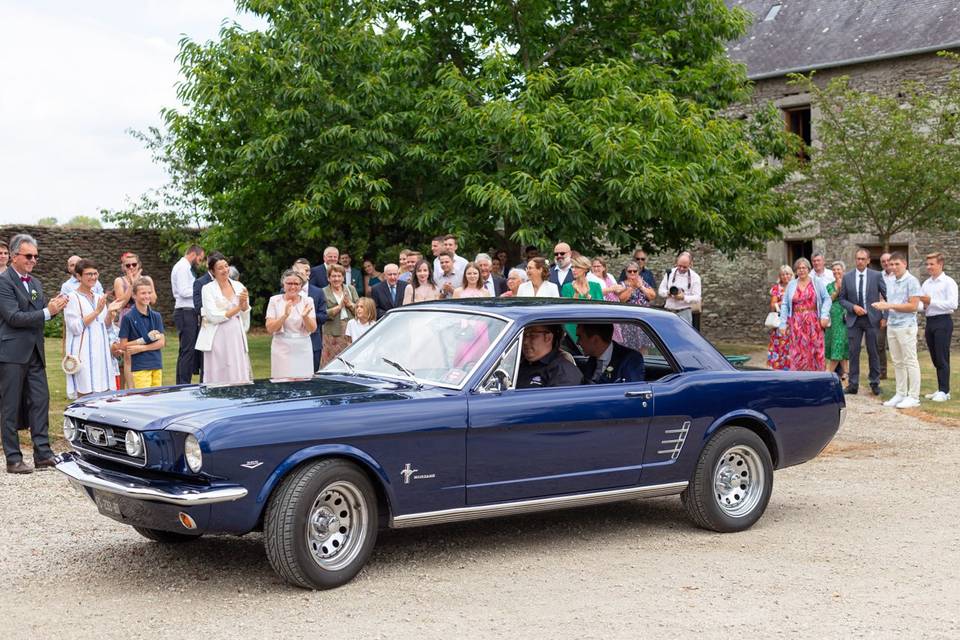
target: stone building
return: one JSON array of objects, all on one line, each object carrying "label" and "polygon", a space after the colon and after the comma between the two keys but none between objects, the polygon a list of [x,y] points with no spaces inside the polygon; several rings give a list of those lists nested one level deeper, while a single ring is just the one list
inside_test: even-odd
[{"label": "stone building", "polygon": [[[728,46],[729,56],[746,64],[748,77],[754,84],[753,105],[772,102],[783,111],[785,126],[810,143],[816,141],[818,113],[811,106],[810,96],[787,84],[787,74],[816,72],[818,83],[848,75],[854,88],[885,94],[896,93],[905,80],[921,81],[933,87],[945,82],[954,64],[935,55],[942,50],[960,50],[960,3],[956,0],[873,0],[838,2],[819,0],[726,0],[728,5],[741,7],[754,14],[754,22],[745,38]],[[845,234],[812,218],[796,228],[783,230],[783,239],[767,243],[766,252],[744,252],[731,261],[702,246],[696,253],[695,269],[703,276],[705,294],[703,332],[714,341],[760,341],[768,335],[761,323],[767,310],[769,287],[776,281],[778,267],[819,250],[830,260],[839,259],[852,266],[857,246],[870,247],[875,259],[880,255],[880,239],[870,234]],[[947,255],[947,271],[956,276],[960,263],[960,234],[928,233],[900,233],[891,238],[891,248],[907,253],[913,274],[924,280],[923,256],[938,249]],[[661,259],[655,263],[660,273],[669,262]]]}]

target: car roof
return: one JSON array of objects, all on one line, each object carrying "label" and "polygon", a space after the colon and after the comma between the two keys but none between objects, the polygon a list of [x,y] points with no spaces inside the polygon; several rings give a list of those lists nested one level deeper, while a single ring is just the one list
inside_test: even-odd
[{"label": "car roof", "polygon": [[493,314],[512,321],[521,326],[533,323],[552,323],[596,320],[601,322],[640,320],[651,326],[664,342],[681,367],[686,370],[724,370],[732,368],[725,358],[688,323],[673,313],[659,309],[606,301],[554,298],[476,298],[421,302],[392,309],[389,313],[402,313],[426,310]]}]

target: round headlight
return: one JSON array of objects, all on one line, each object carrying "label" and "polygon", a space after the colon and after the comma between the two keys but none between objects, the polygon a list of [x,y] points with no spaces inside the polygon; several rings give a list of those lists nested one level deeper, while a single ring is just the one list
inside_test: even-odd
[{"label": "round headlight", "polygon": [[191,434],[186,437],[184,450],[186,462],[191,471],[195,473],[199,472],[202,466],[202,455],[200,445],[197,438]]},{"label": "round headlight", "polygon": [[77,435],[77,427],[75,422],[68,416],[64,416],[63,427],[63,434],[65,439],[69,441],[73,441]]},{"label": "round headlight", "polygon": [[143,453],[143,440],[141,434],[133,430],[127,430],[125,438],[125,446],[127,454],[132,457],[140,457]]}]

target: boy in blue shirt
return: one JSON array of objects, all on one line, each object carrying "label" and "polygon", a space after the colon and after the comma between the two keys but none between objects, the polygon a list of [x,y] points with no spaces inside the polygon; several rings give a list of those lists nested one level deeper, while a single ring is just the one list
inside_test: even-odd
[{"label": "boy in blue shirt", "polygon": [[131,368],[134,389],[162,386],[162,357],[161,350],[165,344],[162,319],[159,313],[151,309],[149,305],[153,292],[153,284],[148,278],[141,278],[133,284],[133,298],[136,305],[122,319],[119,332],[120,348],[131,356]]}]

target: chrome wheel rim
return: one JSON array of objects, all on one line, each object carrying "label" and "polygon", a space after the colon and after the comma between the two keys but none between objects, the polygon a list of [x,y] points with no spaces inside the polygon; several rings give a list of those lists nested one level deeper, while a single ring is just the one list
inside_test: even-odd
[{"label": "chrome wheel rim", "polygon": [[317,494],[309,510],[305,526],[306,542],[312,558],[323,570],[334,571],[342,569],[350,564],[359,554],[369,526],[369,514],[362,492],[352,483],[345,481],[337,481],[327,486]]},{"label": "chrome wheel rim", "polygon": [[728,448],[719,459],[714,469],[714,495],[720,509],[728,516],[737,518],[749,515],[761,500],[765,485],[765,472],[760,457],[754,449],[743,444]]}]

